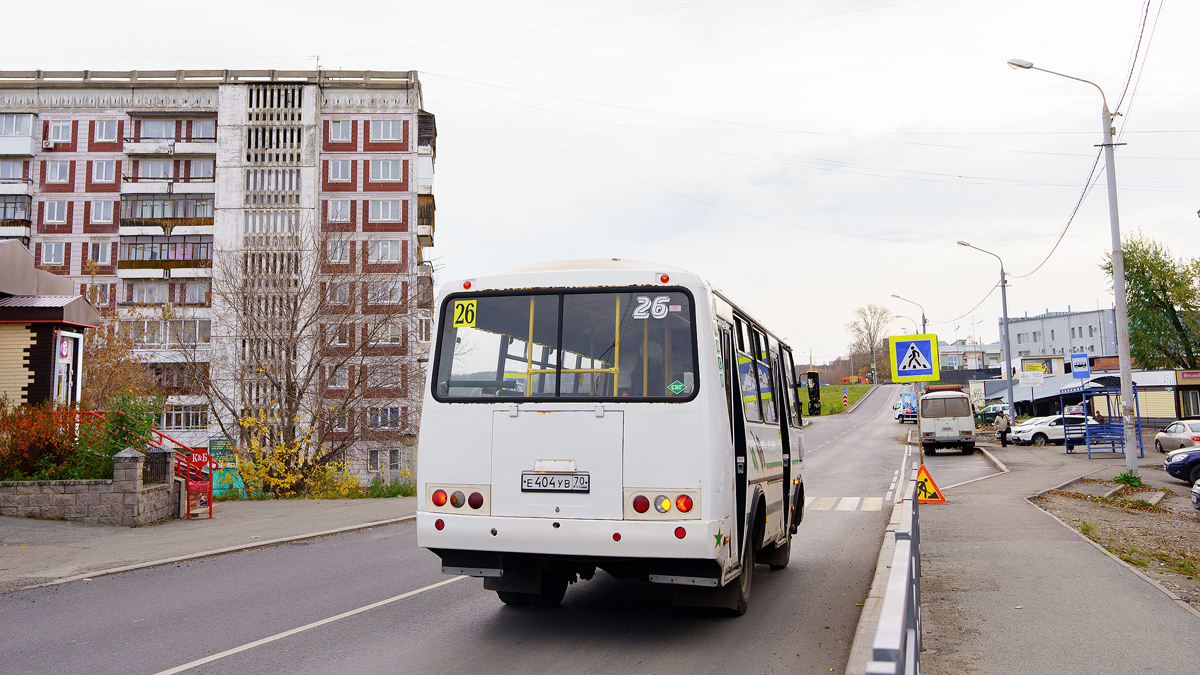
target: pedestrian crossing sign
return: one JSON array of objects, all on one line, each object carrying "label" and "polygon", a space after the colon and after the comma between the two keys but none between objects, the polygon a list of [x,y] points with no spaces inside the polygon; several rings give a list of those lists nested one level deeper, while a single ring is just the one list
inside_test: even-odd
[{"label": "pedestrian crossing sign", "polygon": [[917,492],[918,503],[924,504],[926,503],[945,504],[946,502],[944,495],[933,480],[924,464],[921,464],[918,469],[917,486],[916,494]]},{"label": "pedestrian crossing sign", "polygon": [[893,336],[888,338],[892,378],[894,382],[936,381],[940,379],[937,343],[937,336],[933,334],[909,335]]}]

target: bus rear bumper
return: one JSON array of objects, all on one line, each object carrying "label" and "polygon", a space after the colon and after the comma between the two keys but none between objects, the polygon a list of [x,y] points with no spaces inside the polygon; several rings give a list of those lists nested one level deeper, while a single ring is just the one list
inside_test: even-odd
[{"label": "bus rear bumper", "polygon": [[[431,549],[445,549],[598,558],[699,559],[724,560],[729,549],[730,520],[643,521],[528,518],[462,515],[418,512],[416,517],[418,546]],[[438,520],[443,522],[442,530],[435,527]],[[682,528],[683,538],[677,536],[677,528]]]}]

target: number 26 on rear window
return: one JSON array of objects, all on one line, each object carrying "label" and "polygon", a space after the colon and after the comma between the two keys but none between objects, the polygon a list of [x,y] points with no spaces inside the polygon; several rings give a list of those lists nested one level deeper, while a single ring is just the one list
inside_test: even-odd
[{"label": "number 26 on rear window", "polygon": [[668,313],[668,304],[670,300],[670,296],[657,296],[652,300],[647,296],[636,296],[634,299],[637,305],[632,314],[632,319],[647,319],[651,317],[655,319],[663,319]]},{"label": "number 26 on rear window", "polygon": [[476,316],[477,300],[459,300],[454,302],[453,313],[453,327],[457,328],[462,327],[475,327]]}]

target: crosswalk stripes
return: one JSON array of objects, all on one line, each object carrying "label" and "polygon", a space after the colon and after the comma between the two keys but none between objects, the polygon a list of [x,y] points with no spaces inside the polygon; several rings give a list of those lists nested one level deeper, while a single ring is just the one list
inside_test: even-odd
[{"label": "crosswalk stripes", "polygon": [[805,502],[805,509],[809,511],[882,511],[884,499],[880,497],[820,497],[808,496]]}]

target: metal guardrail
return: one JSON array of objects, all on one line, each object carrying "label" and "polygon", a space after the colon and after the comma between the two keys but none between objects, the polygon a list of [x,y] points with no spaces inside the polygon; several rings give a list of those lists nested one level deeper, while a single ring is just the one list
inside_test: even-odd
[{"label": "metal guardrail", "polygon": [[917,493],[916,468],[914,468],[900,506],[900,522],[895,531],[896,547],[888,580],[881,607],[881,613],[872,646],[872,655],[865,671],[868,675],[919,675],[921,642],[920,589],[920,535]]}]

